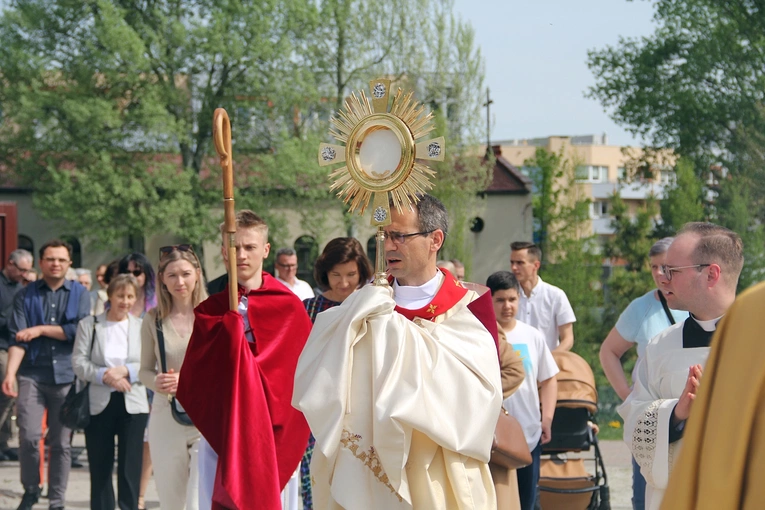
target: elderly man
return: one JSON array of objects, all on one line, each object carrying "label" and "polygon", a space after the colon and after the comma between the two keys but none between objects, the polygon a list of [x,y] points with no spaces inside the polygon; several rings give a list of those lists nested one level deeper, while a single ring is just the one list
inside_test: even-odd
[{"label": "elderly man", "polygon": [[319,314],[297,367],[293,405],[303,412],[317,441],[311,467],[315,507],[325,509],[496,509],[496,498],[488,463],[493,435],[502,399],[498,359],[496,322],[489,292],[481,296],[463,287],[454,275],[435,266],[448,229],[448,215],[442,203],[430,195],[417,195],[417,204],[400,212],[391,210],[391,224],[385,227],[385,255],[391,279],[391,287],[369,285],[354,293],[339,306]]},{"label": "elderly man", "polygon": [[280,248],[276,253],[275,265],[278,272],[277,280],[283,284],[290,290],[299,297],[301,301],[307,299],[314,297],[314,293],[310,285],[306,282],[297,278],[298,264],[298,259],[295,250],[288,248]]},{"label": "elderly man", "polygon": [[728,229],[709,223],[689,223],[683,227],[667,251],[661,288],[670,308],[690,311],[690,317],[665,330],[651,340],[637,369],[633,391],[618,410],[625,422],[624,437],[646,480],[646,509],[655,510],[659,508],[668,479],[698,387],[712,337],[719,321],[735,300],[737,283],[743,264],[743,245],[739,236]]},{"label": "elderly man", "polygon": [[571,350],[574,343],[573,323],[577,320],[564,290],[543,281],[537,274],[541,266],[542,251],[536,244],[527,242],[512,242],[511,247],[511,269],[521,286],[522,291],[520,297],[518,319],[527,324],[541,331],[550,350]]},{"label": "elderly man", "polygon": [[[4,378],[8,361],[8,350],[10,342],[9,322],[13,309],[13,303],[16,295],[28,281],[29,274],[33,272],[33,257],[31,253],[22,249],[12,251],[5,267],[0,273],[0,378]],[[11,433],[11,410],[15,399],[0,392],[0,460],[18,460],[17,454],[8,448],[8,443]]]}]

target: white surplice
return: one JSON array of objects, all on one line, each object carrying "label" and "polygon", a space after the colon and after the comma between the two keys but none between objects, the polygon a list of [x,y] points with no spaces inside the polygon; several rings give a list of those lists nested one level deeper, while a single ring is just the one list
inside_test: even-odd
[{"label": "white surplice", "polygon": [[489,510],[496,508],[495,492],[487,463],[502,397],[497,351],[493,337],[466,306],[478,296],[470,290],[455,307],[433,321],[411,320],[394,311],[395,304],[390,287],[367,286],[352,294],[344,303],[319,314],[297,368],[292,404],[303,412],[317,441],[311,465],[314,507],[318,510],[474,509]]},{"label": "white surplice", "polygon": [[[689,367],[697,364],[704,365],[710,352],[710,347],[683,348],[683,321],[668,328],[651,340],[646,348],[645,355],[636,368],[634,386],[630,395],[617,410],[624,420],[624,440],[628,445],[646,480],[646,509],[658,510],[682,439],[669,444],[670,420],[672,413],[685,387],[689,372]],[[718,319],[708,321],[695,321],[706,331],[714,331]]]}]

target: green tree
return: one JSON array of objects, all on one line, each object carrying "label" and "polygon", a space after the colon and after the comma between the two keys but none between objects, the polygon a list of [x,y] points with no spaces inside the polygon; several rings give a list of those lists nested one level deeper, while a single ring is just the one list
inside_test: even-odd
[{"label": "green tree", "polygon": [[614,229],[614,234],[605,244],[604,254],[612,261],[611,272],[604,290],[604,304],[602,322],[608,328],[612,327],[622,312],[632,300],[646,293],[654,286],[649,267],[649,252],[653,243],[654,223],[658,210],[655,198],[651,197],[632,214],[618,192],[611,197],[611,213],[613,217],[611,224]]},{"label": "green tree", "polygon": [[651,237],[654,227],[654,222],[659,209],[654,197],[649,197],[645,204],[636,209],[634,216],[618,192],[612,196],[610,201],[612,218],[611,225],[614,229],[614,235],[605,245],[604,254],[618,264],[623,263],[630,272],[642,272],[648,269],[648,253],[654,241]]},{"label": "green tree", "polygon": [[660,204],[661,222],[656,228],[656,237],[674,236],[677,231],[686,223],[694,221],[701,221],[705,218],[704,195],[704,188],[694,169],[692,161],[681,157],[676,164],[674,174],[676,178],[675,182],[666,189],[664,197]]},{"label": "green tree", "polygon": [[[202,171],[208,168],[215,174],[215,159],[209,157],[213,108],[224,105],[231,113],[236,133],[244,125],[255,125],[262,135],[256,148],[271,149],[280,130],[276,111],[288,109],[281,101],[281,85],[293,74],[292,55],[300,48],[301,34],[316,21],[311,2],[265,0],[257,2],[151,2],[91,0],[85,2],[20,0],[11,3],[0,19],[0,67],[3,79],[0,100],[5,115],[0,138],[0,162],[13,169],[17,184],[34,188],[37,207],[46,216],[66,222],[72,229],[106,245],[117,236],[172,232],[197,241],[215,229],[207,208],[214,203]],[[113,190],[114,195],[91,196],[102,187]],[[236,148],[247,147],[247,136],[240,136]],[[175,199],[167,204],[162,200],[169,195]],[[92,208],[94,199],[103,207]],[[185,200],[176,192],[183,189]]]},{"label": "green tree", "polygon": [[574,325],[574,351],[583,356],[599,375],[598,380],[603,378],[599,371],[598,350],[605,333],[601,318],[603,302],[601,275],[602,257],[598,252],[597,243],[591,233],[589,213],[589,200],[585,195],[581,185],[576,182],[575,172],[578,162],[567,158],[561,153],[553,153],[541,147],[536,150],[535,156],[524,163],[527,168],[533,169],[531,175],[536,193],[532,200],[535,220],[535,236],[542,246],[544,263],[539,273],[547,282],[559,287],[565,291],[574,310],[577,320]]},{"label": "green tree", "polygon": [[[302,214],[303,225],[320,239],[330,226],[324,221],[330,209],[343,207],[328,194],[325,171],[316,167],[316,146],[326,135],[330,110],[351,90],[365,87],[369,78],[382,73],[399,79],[397,83],[416,85],[418,97],[432,88],[427,72],[414,64],[436,61],[433,46],[445,55],[433,69],[456,78],[449,100],[474,116],[456,123],[455,111],[443,111],[443,133],[450,138],[450,166],[441,173],[446,182],[458,169],[475,113],[464,92],[483,78],[482,62],[468,25],[447,16],[447,21],[411,15],[413,11],[451,13],[452,3],[445,0],[375,3],[346,0],[259,0],[255,2],[138,2],[131,0],[42,1],[15,0],[0,14],[0,111],[0,165],[14,170],[5,177],[34,190],[35,205],[42,214],[105,246],[125,235],[178,234],[196,242],[215,232],[219,217],[209,211],[220,203],[218,162],[210,143],[212,111],[224,106],[231,115],[238,205],[266,213],[279,235],[281,221],[269,212],[274,208],[295,208]],[[468,213],[459,213],[459,224],[467,223]],[[464,194],[475,195],[470,185]]]},{"label": "green tree", "polygon": [[[639,39],[621,39],[617,45],[591,51],[587,62],[596,77],[596,83],[587,93],[610,111],[615,121],[656,147],[669,148],[693,162],[697,178],[706,181],[712,169],[718,169],[719,184],[714,191],[717,197],[709,202],[704,216],[735,228],[738,233],[749,240],[744,282],[758,278],[765,249],[758,233],[765,216],[765,166],[761,165],[765,136],[765,118],[761,91],[765,85],[765,6],[758,2],[719,2],[712,0],[656,0],[654,18],[657,28],[652,36]],[[682,218],[697,217],[694,205],[690,210],[671,209],[668,220],[677,229]]]}]

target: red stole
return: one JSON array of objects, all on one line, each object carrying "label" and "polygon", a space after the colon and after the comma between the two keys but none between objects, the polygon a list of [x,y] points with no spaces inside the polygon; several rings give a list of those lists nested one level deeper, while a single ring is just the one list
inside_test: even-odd
[{"label": "red stole", "polygon": [[[419,309],[411,310],[396,305],[395,310],[409,320],[419,318],[432,321],[438,316],[446,312],[456,305],[468,292],[461,282],[446,269],[438,268],[444,274],[444,281],[431,302]],[[493,338],[498,350],[499,345],[497,325],[490,293],[487,292],[468,304],[468,308],[481,322]]]},{"label": "red stole", "polygon": [[228,290],[214,295],[196,308],[194,328],[181,371],[177,397],[201,433],[219,456],[212,508],[216,510],[227,508],[281,510],[280,494],[298,465],[307,444],[309,429],[302,414],[291,406],[295,371],[298,358],[310,333],[311,323],[300,300],[270,275],[264,272],[262,287],[248,293],[248,319],[255,343],[248,342],[245,336],[243,319],[238,312],[228,310]]}]

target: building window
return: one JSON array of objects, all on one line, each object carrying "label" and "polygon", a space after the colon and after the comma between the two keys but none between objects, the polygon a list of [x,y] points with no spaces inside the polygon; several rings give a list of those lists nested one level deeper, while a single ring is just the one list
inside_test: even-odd
[{"label": "building window", "polygon": [[575,173],[576,180],[580,182],[589,182],[591,183],[608,182],[608,166],[587,165],[577,167]]},{"label": "building window", "polygon": [[660,170],[660,182],[663,184],[674,184],[676,181],[676,174],[671,170]]},{"label": "building window", "polygon": [[71,245],[72,251],[71,255],[72,265],[71,267],[76,268],[82,268],[82,260],[81,245],[79,241],[76,237],[72,236],[61,236],[62,240]]},{"label": "building window", "polygon": [[316,283],[313,277],[314,267],[315,262],[318,257],[318,245],[314,237],[307,235],[299,237],[295,242],[294,245],[298,260],[298,270],[297,277],[308,282],[313,288]]},{"label": "building window", "polygon": [[617,179],[620,181],[625,181],[627,176],[625,167],[618,167],[617,172]]},{"label": "building window", "polygon": [[599,201],[594,201],[589,204],[590,208],[590,218],[600,218],[607,217],[609,208],[609,202],[604,200],[597,200]]},{"label": "building window", "polygon": [[36,256],[34,249],[34,243],[32,239],[28,236],[19,233],[17,241],[17,249],[23,249],[27,251],[32,254],[34,259]]}]

